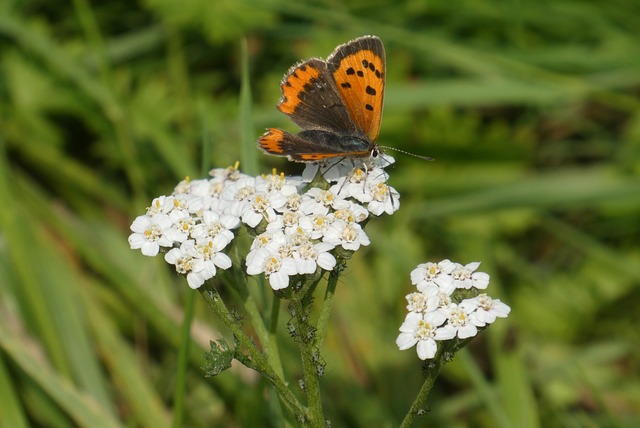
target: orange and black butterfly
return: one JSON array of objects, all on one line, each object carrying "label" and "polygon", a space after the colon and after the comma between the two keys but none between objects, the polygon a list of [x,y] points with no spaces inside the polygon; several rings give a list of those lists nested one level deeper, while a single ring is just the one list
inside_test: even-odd
[{"label": "orange and black butterfly", "polygon": [[381,122],[385,81],[385,51],[381,40],[375,36],[364,36],[337,47],[327,60],[310,59],[294,65],[283,78],[281,85],[283,95],[277,107],[304,130],[297,135],[275,128],[269,128],[259,139],[258,146],[268,154],[288,157],[291,161],[306,162],[320,161],[333,158],[358,158],[377,157],[380,151],[376,143]]}]

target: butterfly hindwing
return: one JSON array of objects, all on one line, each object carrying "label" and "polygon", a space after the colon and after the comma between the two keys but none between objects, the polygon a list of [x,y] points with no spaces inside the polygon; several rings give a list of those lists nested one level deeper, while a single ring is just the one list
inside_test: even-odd
[{"label": "butterfly hindwing", "polygon": [[291,68],[282,80],[281,87],[283,95],[278,107],[280,111],[290,116],[294,122],[304,129],[322,129],[345,133],[353,133],[356,129],[350,118],[340,94],[328,69],[326,62],[318,59],[311,59],[295,65]]},{"label": "butterfly hindwing", "polygon": [[373,142],[378,138],[382,114],[385,79],[385,51],[381,40],[375,36],[365,36],[347,43],[338,47],[327,60],[328,68],[332,75],[342,100],[351,119],[357,128]]},{"label": "butterfly hindwing", "polygon": [[317,161],[346,156],[355,157],[365,157],[369,155],[371,149],[370,144],[366,140],[353,138],[328,131],[320,130],[306,130],[296,135],[287,132],[276,128],[269,128],[260,138],[258,142],[260,148],[267,153],[278,156],[285,156],[294,161],[304,162]]}]

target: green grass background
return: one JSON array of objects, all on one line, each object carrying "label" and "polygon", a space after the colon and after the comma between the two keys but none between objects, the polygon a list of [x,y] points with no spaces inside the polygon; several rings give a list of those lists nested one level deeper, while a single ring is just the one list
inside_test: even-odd
[{"label": "green grass background", "polygon": [[[296,129],[276,108],[280,78],[290,65],[303,58],[328,55],[336,45],[363,34],[379,34],[387,49],[387,83],[380,143],[436,158],[431,163],[398,154],[389,182],[402,194],[399,212],[372,220],[366,228],[373,244],[356,253],[338,287],[330,331],[322,355],[327,365],[322,384],[327,414],[335,426],[396,427],[420,386],[421,368],[414,351],[398,352],[394,342],[405,311],[404,295],[410,291],[409,271],[422,262],[447,258],[460,262],[482,261],[481,269],[492,276],[491,294],[510,304],[513,312],[481,335],[444,370],[416,427],[634,427],[640,419],[640,34],[640,3],[631,0],[549,1],[427,1],[149,0],[138,2],[7,0],[0,3],[0,424],[7,427],[137,426],[158,428],[171,425],[181,324],[188,287],[160,258],[147,258],[127,247],[128,227],[156,195],[168,194],[183,177],[203,178],[208,167],[226,167],[239,159],[245,173],[269,172],[273,166],[295,174],[300,166],[258,154],[253,142],[266,126]],[[209,340],[225,335],[197,297],[187,380],[184,427],[275,426],[262,383],[252,372],[236,367],[211,380],[200,370]],[[284,361],[292,386],[300,376],[294,342],[283,334]]]}]

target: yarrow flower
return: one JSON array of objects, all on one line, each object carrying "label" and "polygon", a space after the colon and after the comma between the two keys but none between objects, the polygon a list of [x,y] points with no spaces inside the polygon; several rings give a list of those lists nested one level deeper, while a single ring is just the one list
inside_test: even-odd
[{"label": "yarrow flower", "polygon": [[[418,289],[406,296],[408,312],[395,342],[401,351],[416,346],[418,357],[423,360],[434,358],[438,348],[438,342],[451,340],[455,338],[466,339],[473,337],[481,330],[499,318],[506,318],[510,312],[511,308],[499,300],[490,298],[486,293],[478,294],[478,290],[483,290],[488,287],[490,278],[488,274],[476,271],[481,263],[477,262],[462,265],[445,259],[437,263],[429,262],[421,264],[411,272],[411,282]],[[473,297],[468,297],[469,293],[473,293]]]},{"label": "yarrow flower", "polygon": [[[308,164],[301,177],[287,177],[274,171],[254,178],[240,172],[237,165],[225,169],[220,168],[210,171],[210,179],[194,180],[186,179],[177,184],[172,195],[155,198],[145,214],[136,218],[131,227],[129,242],[132,249],[140,249],[144,255],[154,256],[161,252],[165,253],[165,261],[174,266],[177,272],[186,276],[190,288],[197,288],[216,275],[219,269],[229,269],[233,262],[226,252],[243,224],[254,238],[245,260],[247,275],[265,274],[274,291],[288,287],[292,276],[313,274],[319,270],[330,271],[337,265],[336,251],[355,251],[371,243],[363,228],[363,223],[371,215],[391,214],[399,208],[399,193],[385,183],[389,177],[382,168],[392,163],[393,159],[385,155],[384,160],[371,161],[351,160],[335,163]],[[319,173],[328,184],[325,188],[310,186],[309,181]]]}]

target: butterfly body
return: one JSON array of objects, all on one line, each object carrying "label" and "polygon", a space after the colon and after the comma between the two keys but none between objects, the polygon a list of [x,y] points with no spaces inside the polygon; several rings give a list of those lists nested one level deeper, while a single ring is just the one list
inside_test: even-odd
[{"label": "butterfly body", "polygon": [[269,154],[288,157],[291,161],[312,162],[335,158],[358,158],[377,157],[380,151],[376,144],[382,113],[385,77],[385,53],[381,40],[375,36],[364,36],[337,47],[327,60],[315,59],[306,60],[291,67],[281,82],[282,97],[277,107],[304,130],[298,134],[292,134],[277,128],[270,128],[259,138],[258,147]]}]

